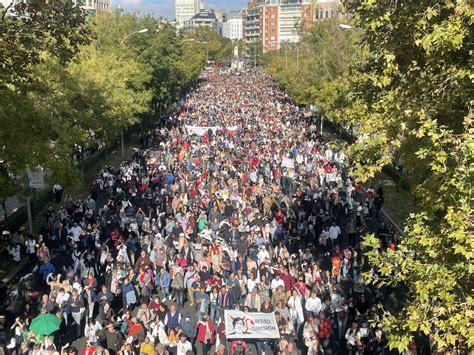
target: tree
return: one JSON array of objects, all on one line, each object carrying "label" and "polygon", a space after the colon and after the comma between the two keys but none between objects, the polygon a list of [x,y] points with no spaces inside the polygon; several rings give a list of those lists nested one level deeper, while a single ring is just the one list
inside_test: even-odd
[{"label": "tree", "polygon": [[[351,113],[358,120],[357,131],[366,137],[350,147],[359,174],[373,174],[399,154],[403,162],[414,174],[412,188],[423,208],[423,212],[411,217],[406,226],[407,237],[395,252],[379,250],[375,237],[366,238],[366,246],[371,247],[370,260],[377,268],[378,278],[371,278],[375,285],[404,283],[409,291],[407,303],[398,314],[385,314],[379,321],[389,331],[391,348],[406,349],[413,334],[418,332],[427,336],[438,351],[457,349],[465,351],[474,344],[474,335],[470,323],[474,314],[472,293],[473,285],[474,239],[470,230],[472,223],[470,211],[473,153],[472,101],[474,73],[472,69],[472,31],[473,11],[468,1],[446,1],[398,2],[366,0],[350,5],[349,10],[355,18],[355,25],[363,30],[363,40],[369,51],[368,63],[356,69],[359,75],[352,77],[351,84],[355,100],[347,108],[358,107]],[[367,169],[367,161],[372,162]]]},{"label": "tree", "polygon": [[319,107],[326,109],[332,96],[333,88],[327,87],[347,80],[349,69],[356,59],[363,57],[362,53],[363,49],[358,43],[360,36],[357,32],[345,32],[338,27],[339,22],[334,19],[326,19],[317,22],[311,27],[303,29],[301,40],[297,43],[283,43],[278,51],[269,52],[265,54],[265,62],[279,83],[290,90],[295,101],[301,105],[315,104]]},{"label": "tree", "polygon": [[47,4],[41,1],[32,1],[27,3],[23,2],[4,8],[0,7],[0,31],[2,35],[0,42],[1,49],[0,56],[0,140],[2,144],[0,151],[0,159],[5,170],[4,178],[15,179],[15,176],[23,176],[25,168],[42,165],[62,155],[63,147],[55,144],[59,127],[54,124],[49,104],[41,107],[34,92],[44,92],[44,87],[36,71],[39,65],[52,58],[63,66],[70,62],[79,51],[81,46],[89,43],[91,32],[87,27],[82,10],[68,2],[52,1]]},{"label": "tree", "polygon": [[86,25],[83,11],[78,7],[67,1],[53,0],[46,3],[40,0],[33,0],[26,2],[13,3],[5,8],[0,4],[0,32],[2,36],[0,40],[0,45],[2,49],[0,53],[0,83],[3,87],[7,84],[16,84],[28,82],[33,79],[30,74],[33,66],[43,60],[43,53],[46,52],[59,59],[62,64],[67,63],[79,52],[80,46],[89,42],[91,33]]}]

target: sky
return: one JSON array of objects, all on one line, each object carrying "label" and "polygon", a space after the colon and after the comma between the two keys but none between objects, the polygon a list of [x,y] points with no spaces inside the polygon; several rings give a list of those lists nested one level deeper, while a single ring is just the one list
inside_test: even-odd
[{"label": "sky", "polygon": [[[120,5],[128,12],[135,12],[143,15],[150,14],[154,15],[156,17],[162,17],[170,19],[174,19],[174,0],[111,0],[112,4]],[[204,1],[205,7],[221,11],[238,10],[244,7],[248,0],[207,0],[209,1]]]}]

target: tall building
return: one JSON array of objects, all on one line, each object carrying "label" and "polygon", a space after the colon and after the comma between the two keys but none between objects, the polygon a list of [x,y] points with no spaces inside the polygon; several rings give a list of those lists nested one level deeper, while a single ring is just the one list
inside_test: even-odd
[{"label": "tall building", "polygon": [[243,25],[243,38],[245,43],[253,43],[261,40],[261,36],[263,24],[262,17],[264,5],[264,0],[252,0],[247,4],[246,8],[242,11]]},{"label": "tall building", "polygon": [[234,40],[236,39],[239,40],[243,38],[243,28],[242,13],[239,11],[233,11],[228,13],[224,14],[224,21],[222,25],[222,36],[229,39]]},{"label": "tall building", "polygon": [[183,28],[186,21],[188,21],[202,9],[202,0],[175,0],[175,16],[178,28]]},{"label": "tall building", "polygon": [[218,19],[214,11],[215,10],[201,10],[196,14],[189,19],[190,20],[185,21],[183,27],[185,31],[189,32],[193,31],[196,27],[209,27],[213,29],[217,34],[218,30]]},{"label": "tall building", "polygon": [[243,11],[243,38],[246,43],[261,42],[265,52],[279,49],[282,43],[289,42],[297,42],[302,28],[309,26],[312,22],[320,19],[339,16],[338,8],[341,0],[251,0]]},{"label": "tall building", "polygon": [[73,0],[73,3],[78,6],[85,10],[86,14],[90,16],[94,16],[98,13],[104,12],[108,12],[109,10],[110,4],[110,0]]}]

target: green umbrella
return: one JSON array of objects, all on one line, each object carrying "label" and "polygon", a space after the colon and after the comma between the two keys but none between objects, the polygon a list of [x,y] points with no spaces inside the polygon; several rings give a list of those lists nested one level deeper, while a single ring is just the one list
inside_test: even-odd
[{"label": "green umbrella", "polygon": [[49,335],[55,331],[59,329],[61,321],[56,315],[52,314],[42,314],[33,319],[30,325],[29,329],[38,335]]}]

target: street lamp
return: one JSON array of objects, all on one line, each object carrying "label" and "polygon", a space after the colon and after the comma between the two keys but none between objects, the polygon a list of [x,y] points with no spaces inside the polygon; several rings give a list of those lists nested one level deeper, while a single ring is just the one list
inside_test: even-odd
[{"label": "street lamp", "polygon": [[[120,45],[121,46],[123,46],[126,40],[126,39],[135,34],[142,34],[148,32],[149,30],[148,28],[144,28],[137,31],[131,33],[127,35],[121,40]],[[123,129],[122,127],[121,134],[121,155],[123,159],[125,155],[124,140],[124,134]]]},{"label": "street lamp", "polygon": [[135,34],[140,34],[148,32],[149,30],[148,28],[145,28],[141,29],[137,31],[131,33],[125,36],[120,43],[120,45],[123,45],[126,39]]},{"label": "street lamp", "polygon": [[340,29],[344,30],[348,30],[353,29],[353,26],[346,24],[340,24],[338,25]]}]

